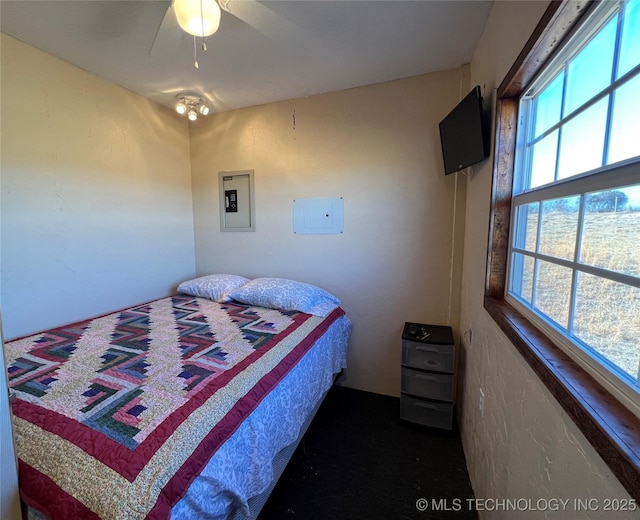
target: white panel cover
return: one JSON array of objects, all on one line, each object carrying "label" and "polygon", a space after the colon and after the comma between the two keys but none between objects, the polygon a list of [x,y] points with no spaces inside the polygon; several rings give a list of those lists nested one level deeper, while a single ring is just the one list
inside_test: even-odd
[{"label": "white panel cover", "polygon": [[343,232],[343,197],[337,197],[335,198],[320,198],[298,199],[294,200],[294,233],[299,234],[338,234]]}]

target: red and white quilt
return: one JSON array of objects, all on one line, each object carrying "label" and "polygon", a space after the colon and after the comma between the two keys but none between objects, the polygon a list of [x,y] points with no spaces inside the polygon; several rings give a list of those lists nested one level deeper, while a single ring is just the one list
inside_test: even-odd
[{"label": "red and white quilt", "polygon": [[325,318],[229,302],[220,303],[181,294],[6,343],[10,387],[18,394],[12,405],[22,496],[26,503],[56,519],[83,518],[123,519],[132,518],[165,518],[218,448],[301,358],[334,321],[344,314],[340,307]]}]

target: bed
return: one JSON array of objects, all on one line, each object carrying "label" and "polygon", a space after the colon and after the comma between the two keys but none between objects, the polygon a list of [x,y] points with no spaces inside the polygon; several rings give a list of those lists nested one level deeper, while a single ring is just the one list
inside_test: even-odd
[{"label": "bed", "polygon": [[210,275],[182,283],[178,294],[6,343],[10,387],[13,393],[12,412],[22,500],[37,514],[55,519],[255,518],[284,463],[336,376],[346,365],[346,353],[351,325],[337,298],[312,285],[276,278],[247,279],[233,275]]}]

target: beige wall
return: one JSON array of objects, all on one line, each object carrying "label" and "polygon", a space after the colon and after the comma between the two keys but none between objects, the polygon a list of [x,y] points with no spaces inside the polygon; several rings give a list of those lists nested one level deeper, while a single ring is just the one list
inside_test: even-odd
[{"label": "beige wall", "polygon": [[[20,500],[18,486],[17,463],[13,443],[5,441],[13,436],[8,391],[8,375],[6,369],[6,362],[4,354],[4,346],[2,329],[1,308],[0,304],[0,438],[2,442],[0,450],[0,473],[2,477],[0,481],[0,518],[6,518],[11,520],[20,518]],[[0,88],[2,83],[2,70],[0,66]],[[2,148],[2,132],[0,132],[0,151]],[[0,166],[0,184],[2,176],[2,170]],[[0,233],[0,259],[1,257],[1,237]],[[0,264],[0,287],[2,269]],[[0,103],[0,120],[2,112],[2,107]],[[0,231],[1,229],[1,211],[0,213]],[[1,192],[0,194],[0,208],[1,206]]]},{"label": "beige wall", "polygon": [[[462,288],[461,330],[472,330],[463,337],[465,367],[462,393],[458,400],[462,415],[461,428],[464,447],[473,487],[478,498],[547,499],[598,499],[599,511],[578,511],[571,501],[566,510],[554,513],[506,511],[480,512],[481,517],[494,519],[543,518],[569,519],[574,518],[638,518],[640,513],[604,512],[605,499],[623,498],[630,499],[628,495],[572,421],[561,408],[511,344],[483,309],[483,297],[491,184],[491,160],[478,167],[468,183]],[[484,85],[489,95],[499,85],[522,48],[547,6],[546,2],[496,2],[471,64],[471,83]],[[484,414],[480,415],[478,407],[480,387],[485,394]]]},{"label": "beige wall", "polygon": [[[400,335],[405,320],[441,324],[450,323],[450,280],[455,176],[444,177],[436,123],[458,102],[461,82],[469,81],[461,70],[451,70],[366,87],[219,114],[191,127],[191,157],[193,178],[197,273],[230,272],[252,277],[273,275],[314,283],[337,295],[354,323],[346,382],[350,387],[399,396]],[[255,169],[256,232],[223,233],[219,232],[218,171]],[[293,199],[314,197],[344,197],[344,234],[335,235],[293,235]]]},{"label": "beige wall", "polygon": [[195,272],[188,124],[170,110],[2,34],[2,129],[2,307],[6,339],[166,295],[182,280]]}]

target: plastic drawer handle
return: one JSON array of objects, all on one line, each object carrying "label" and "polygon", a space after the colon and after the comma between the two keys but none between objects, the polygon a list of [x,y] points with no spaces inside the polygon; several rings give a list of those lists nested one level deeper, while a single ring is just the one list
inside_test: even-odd
[{"label": "plastic drawer handle", "polygon": [[422,374],[418,374],[414,377],[416,377],[416,379],[420,379],[430,381],[438,381],[438,377]]},{"label": "plastic drawer handle", "polygon": [[434,353],[439,353],[439,350],[436,348],[432,347],[416,346],[416,350],[419,351]]},{"label": "plastic drawer handle", "polygon": [[426,403],[421,402],[417,402],[416,401],[415,406],[432,410],[437,410],[437,407],[433,405]]}]

